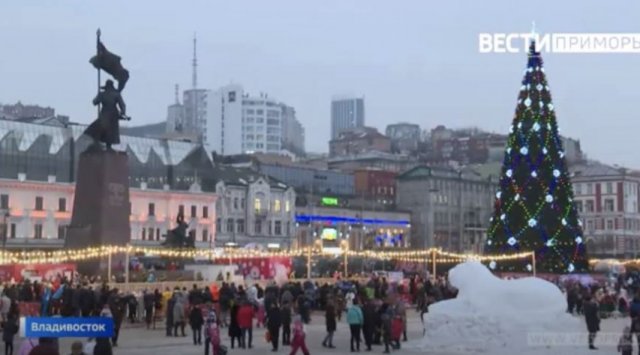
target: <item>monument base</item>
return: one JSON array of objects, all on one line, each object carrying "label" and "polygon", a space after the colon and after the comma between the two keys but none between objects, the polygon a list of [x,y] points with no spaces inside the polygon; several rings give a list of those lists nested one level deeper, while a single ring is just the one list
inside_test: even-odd
[{"label": "monument base", "polygon": [[[80,154],[75,189],[73,211],[65,245],[69,249],[79,249],[111,245],[118,245],[123,246],[129,243],[131,234],[130,227],[130,211],[128,158],[126,152],[106,151],[93,147]],[[95,275],[101,270],[106,270],[107,264],[106,254],[104,258],[94,260],[78,262],[78,271],[85,275]],[[119,260],[121,256],[112,256],[112,267],[116,266],[115,260]]]}]

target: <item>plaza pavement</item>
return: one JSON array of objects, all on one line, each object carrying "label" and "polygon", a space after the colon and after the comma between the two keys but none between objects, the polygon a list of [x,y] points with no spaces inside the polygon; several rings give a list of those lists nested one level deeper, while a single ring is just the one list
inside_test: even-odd
[{"label": "plaza pavement", "polygon": [[[138,326],[131,326],[127,325],[121,329],[119,344],[114,350],[114,355],[140,355],[147,354],[160,355],[169,354],[192,355],[204,355],[204,347],[193,345],[190,328],[186,327],[187,337],[166,337],[164,328],[161,328],[161,324],[157,324],[157,330],[151,330]],[[324,317],[322,313],[315,313],[312,317],[312,322],[306,326],[307,332],[307,344],[311,355],[350,354],[350,335],[349,328],[343,317],[334,336],[334,343],[336,349],[324,349],[321,344],[325,334]],[[271,344],[266,342],[264,337],[265,333],[265,328],[254,328],[254,334],[253,349],[231,349],[227,329],[223,328],[221,332],[223,344],[229,348],[229,355],[267,354],[286,354],[290,353],[290,347],[280,347],[277,353],[271,353]],[[408,337],[410,341],[415,340],[422,336],[422,326],[418,314],[412,309],[408,314]],[[63,355],[70,353],[71,342],[76,339],[61,339],[59,352]],[[370,354],[383,353],[384,346],[375,346]],[[366,353],[364,344],[361,344],[361,353]],[[20,342],[16,339],[16,353]]]}]

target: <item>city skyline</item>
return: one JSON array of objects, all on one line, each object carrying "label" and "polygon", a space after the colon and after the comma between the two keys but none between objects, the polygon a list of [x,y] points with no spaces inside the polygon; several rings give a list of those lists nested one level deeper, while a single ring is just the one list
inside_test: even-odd
[{"label": "city skyline", "polygon": [[[400,8],[388,2],[373,1],[365,8],[358,1],[302,5],[287,0],[272,4],[252,3],[250,8],[241,4],[197,2],[188,9],[148,2],[120,3],[127,11],[118,6],[62,1],[52,4],[1,4],[0,11],[11,15],[0,26],[0,40],[10,51],[0,59],[0,103],[13,103],[17,101],[55,107],[58,113],[69,115],[74,122],[89,123],[95,118],[95,110],[90,104],[96,86],[95,72],[87,62],[95,47],[95,28],[102,27],[104,44],[123,57],[123,63],[132,73],[126,98],[133,125],[165,121],[167,105],[173,103],[174,84],[187,88],[191,78],[192,40],[194,31],[198,33],[199,87],[213,90],[231,82],[244,85],[250,92],[266,92],[296,108],[298,118],[315,139],[306,141],[308,151],[326,151],[330,133],[330,103],[333,95],[352,91],[367,98],[367,125],[383,130],[387,124],[402,122],[416,123],[427,129],[442,123],[449,127],[477,126],[488,131],[507,134],[513,116],[514,90],[519,87],[524,54],[479,54],[477,40],[481,32],[527,32],[531,20],[536,20],[539,32],[633,32],[638,29],[632,14],[639,10],[638,5],[620,2],[615,6],[594,1],[562,3],[547,1],[534,4],[514,4],[504,0],[481,5],[466,0],[434,5],[413,2]],[[640,91],[635,85],[634,55],[571,55],[549,54],[545,57],[562,135],[579,139],[588,156],[607,162],[639,168],[640,160],[628,146],[640,125],[632,116]],[[62,24],[58,19],[71,17],[78,21]],[[456,18],[469,24],[460,30]],[[491,15],[499,12],[511,14],[497,18]],[[567,14],[580,14],[568,20]],[[51,63],[43,66],[43,57]]]}]

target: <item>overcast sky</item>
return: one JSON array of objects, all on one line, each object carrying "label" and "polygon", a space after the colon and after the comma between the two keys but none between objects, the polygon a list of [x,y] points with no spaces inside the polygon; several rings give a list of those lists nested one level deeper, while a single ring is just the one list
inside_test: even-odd
[{"label": "overcast sky", "polygon": [[[101,27],[106,47],[123,57],[123,63],[132,74],[123,95],[135,124],[165,121],[167,105],[173,102],[175,83],[185,88],[191,85],[192,35],[198,34],[199,86],[212,89],[231,82],[241,84],[251,93],[264,92],[296,108],[298,117],[306,128],[306,147],[312,151],[326,151],[330,128],[330,99],[333,94],[351,93],[366,96],[366,124],[383,130],[386,124],[404,121],[420,124],[423,129],[442,124],[452,127],[476,126],[505,134],[511,121],[526,59],[524,54],[479,54],[478,34],[482,32],[529,32],[533,19],[541,33],[561,32],[640,33],[640,2],[591,0],[489,1],[316,0],[192,1],[127,0],[91,1],[76,0],[0,1],[0,103],[23,102],[50,106],[78,122],[89,123],[96,114],[91,102],[96,90],[96,72],[87,61],[95,51],[95,29]],[[545,54],[544,60],[562,134],[579,139],[590,158],[640,168],[638,137],[640,122],[637,112],[640,101],[640,54]]]}]

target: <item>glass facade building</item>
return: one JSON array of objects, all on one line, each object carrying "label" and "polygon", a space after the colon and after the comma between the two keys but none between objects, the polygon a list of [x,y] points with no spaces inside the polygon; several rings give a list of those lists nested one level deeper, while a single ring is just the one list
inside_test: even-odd
[{"label": "glass facade building", "polygon": [[[35,124],[8,120],[0,120],[0,178],[37,181],[75,182],[75,175],[80,154],[91,144],[91,140],[82,134],[86,127],[81,125],[56,126]],[[149,188],[160,189],[167,187],[172,190],[186,190],[201,176],[207,176],[213,168],[213,159],[205,146],[189,142],[126,136],[121,136],[121,144],[114,146],[114,150],[127,151],[129,159],[130,179],[130,186],[138,188],[143,181]]]}]

